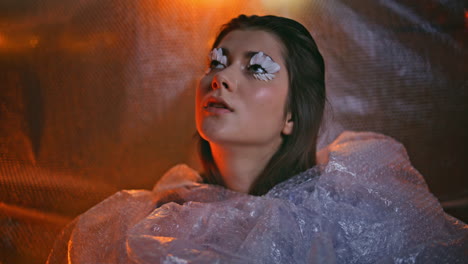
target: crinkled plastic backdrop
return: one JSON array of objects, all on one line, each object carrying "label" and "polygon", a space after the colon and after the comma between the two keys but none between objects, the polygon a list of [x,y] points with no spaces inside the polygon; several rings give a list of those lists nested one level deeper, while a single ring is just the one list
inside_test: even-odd
[{"label": "crinkled plastic backdrop", "polygon": [[209,47],[220,25],[239,14],[274,14],[290,17],[301,22],[311,31],[326,61],[327,73],[327,90],[332,111],[328,111],[326,125],[319,145],[325,145],[344,129],[378,131],[394,137],[406,146],[414,166],[423,174],[431,189],[457,217],[466,217],[466,205],[462,201],[468,197],[468,66],[468,2],[461,0],[420,0],[350,1],[328,0],[291,1],[255,0],[246,1],[184,0],[66,0],[16,1],[0,0],[0,263],[40,263],[44,261],[56,235],[66,223],[98,202],[120,189],[151,188],[161,175],[174,164],[183,162],[197,168],[193,137],[195,131],[193,111],[194,91],[198,77],[203,74]]}]

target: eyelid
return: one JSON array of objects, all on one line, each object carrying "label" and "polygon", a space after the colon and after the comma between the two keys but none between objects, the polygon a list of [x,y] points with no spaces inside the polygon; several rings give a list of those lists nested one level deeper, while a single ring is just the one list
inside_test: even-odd
[{"label": "eyelid", "polygon": [[[225,56],[222,48],[215,48],[213,49],[212,49],[208,57],[209,65],[208,63],[208,68],[205,73],[206,74],[207,74],[213,69],[223,69],[227,67],[227,59],[226,54]],[[213,62],[215,61],[217,62],[216,66],[213,67]],[[225,66],[220,68],[219,68],[218,65],[220,65]]]},{"label": "eyelid", "polygon": [[279,71],[281,67],[278,63],[277,63],[269,56],[260,51],[251,57],[249,64],[249,66],[257,64],[261,66],[268,73],[273,74]]},{"label": "eyelid", "polygon": [[258,80],[265,81],[269,81],[275,78],[275,73],[279,71],[281,67],[278,63],[274,62],[272,58],[269,56],[260,51],[251,57],[248,67],[249,68],[254,65],[259,65],[264,72],[258,73],[260,72],[254,72],[252,73],[253,77],[257,79]]},{"label": "eyelid", "polygon": [[209,57],[211,61],[215,60],[219,62],[224,65],[227,65],[227,56],[225,55],[224,54],[222,49],[220,48],[214,48],[210,53]]}]

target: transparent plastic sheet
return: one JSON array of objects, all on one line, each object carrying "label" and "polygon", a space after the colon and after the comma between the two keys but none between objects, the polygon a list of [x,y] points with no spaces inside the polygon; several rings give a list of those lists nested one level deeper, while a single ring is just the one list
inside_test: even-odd
[{"label": "transparent plastic sheet", "polygon": [[428,190],[423,178],[410,164],[404,147],[390,138],[374,133],[360,133],[344,132],[337,140],[321,153],[329,159],[324,164],[308,170],[275,187],[263,197],[257,197],[230,191],[225,188],[187,181],[183,186],[176,188],[165,188],[165,183],[176,175],[196,178],[196,172],[184,165],[176,166],[165,175],[152,192],[139,190],[119,192],[91,209],[77,219],[57,242],[48,263],[141,263],[465,263],[468,246],[468,226],[443,212],[438,201]]},{"label": "transparent plastic sheet", "polygon": [[310,29],[325,58],[327,69],[327,91],[334,114],[327,114],[327,124],[320,141],[320,146],[328,145],[343,129],[379,131],[395,137],[407,147],[412,163],[424,176],[431,190],[440,198],[466,198],[467,144],[467,37],[464,13],[467,7],[463,1],[286,1],[275,4],[271,1],[127,1],[93,0],[59,1],[44,0],[40,1],[0,1],[0,263],[43,263],[57,233],[70,220],[118,190],[150,187],[172,165],[183,162],[198,168],[190,148],[194,131],[193,102],[195,79],[202,74],[209,44],[221,24],[240,13],[261,14],[272,13],[296,18]]}]

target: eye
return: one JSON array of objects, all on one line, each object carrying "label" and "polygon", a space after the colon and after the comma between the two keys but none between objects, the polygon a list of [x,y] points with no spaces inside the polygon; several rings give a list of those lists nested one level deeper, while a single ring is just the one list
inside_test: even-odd
[{"label": "eye", "polygon": [[252,64],[254,65],[250,65],[247,67],[248,71],[249,71],[255,74],[260,74],[267,73],[267,71],[259,64]]},{"label": "eye", "polygon": [[272,80],[275,76],[275,73],[280,70],[280,65],[275,62],[267,55],[260,51],[251,57],[249,65],[248,64],[247,69],[253,76],[253,77],[259,80],[266,81]]},{"label": "eye", "polygon": [[210,68],[213,69],[223,69],[227,66],[223,64],[217,60],[212,60],[210,63]]}]

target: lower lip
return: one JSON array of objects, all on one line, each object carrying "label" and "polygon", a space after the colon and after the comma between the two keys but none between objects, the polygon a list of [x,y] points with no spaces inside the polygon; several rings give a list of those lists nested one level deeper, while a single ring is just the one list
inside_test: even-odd
[{"label": "lower lip", "polygon": [[208,112],[216,114],[222,114],[231,113],[232,111],[228,109],[224,108],[208,107],[203,108]]}]

